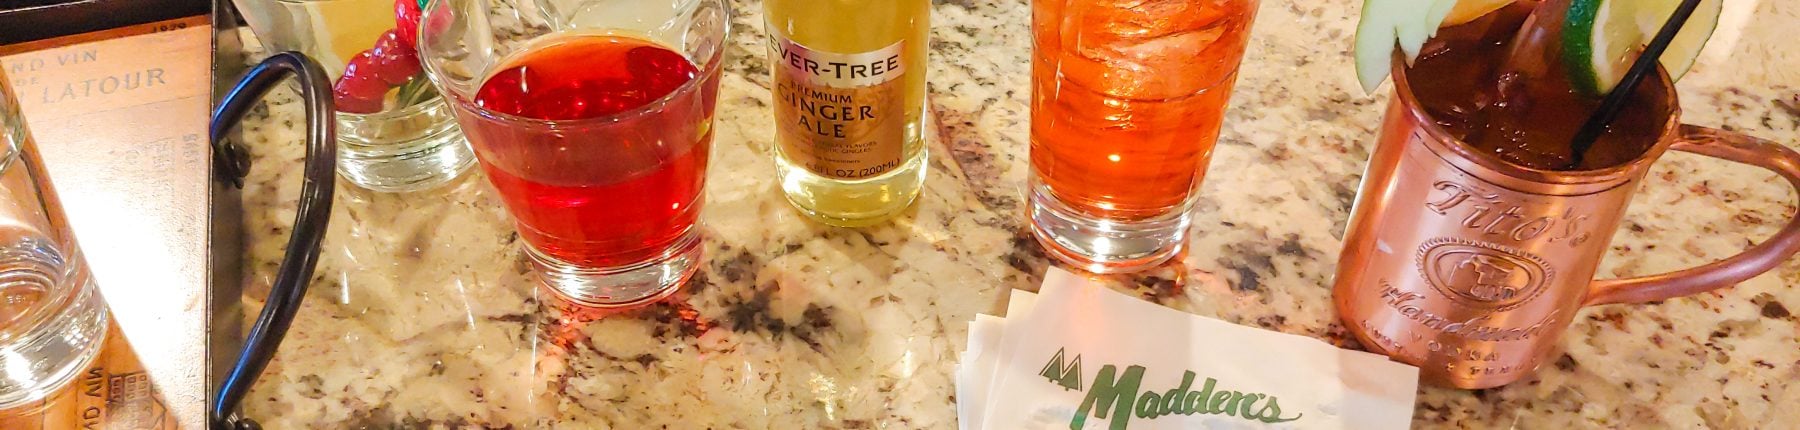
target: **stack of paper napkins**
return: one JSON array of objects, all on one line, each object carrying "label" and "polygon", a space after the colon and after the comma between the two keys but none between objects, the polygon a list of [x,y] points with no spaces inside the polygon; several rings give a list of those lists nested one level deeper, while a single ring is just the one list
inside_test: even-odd
[{"label": "stack of paper napkins", "polygon": [[1312,338],[1240,326],[1159,306],[1111,290],[1063,270],[1051,268],[1039,293],[1012,290],[1005,318],[978,314],[969,331],[969,342],[957,371],[957,399],[962,430],[1083,429],[1404,429],[1410,426],[1417,381],[1417,369],[1374,354],[1340,349]]}]

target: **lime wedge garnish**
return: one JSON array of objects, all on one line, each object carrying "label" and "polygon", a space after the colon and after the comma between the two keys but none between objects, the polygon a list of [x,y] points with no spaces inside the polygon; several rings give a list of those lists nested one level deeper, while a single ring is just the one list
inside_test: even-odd
[{"label": "lime wedge garnish", "polygon": [[1409,62],[1417,57],[1422,46],[1441,26],[1461,24],[1511,3],[1517,0],[1365,0],[1359,19],[1354,49],[1355,66],[1359,81],[1365,91],[1372,92],[1390,73],[1392,55],[1396,47],[1404,52]]},{"label": "lime wedge garnish", "polygon": [[[1563,56],[1573,87],[1578,91],[1593,97],[1604,96],[1619,82],[1643,48],[1655,35],[1682,1],[1678,0],[1572,0],[1562,34]],[[1690,69],[1717,25],[1723,0],[1702,0],[1685,25],[1672,41],[1659,60],[1672,79],[1678,79]]]}]

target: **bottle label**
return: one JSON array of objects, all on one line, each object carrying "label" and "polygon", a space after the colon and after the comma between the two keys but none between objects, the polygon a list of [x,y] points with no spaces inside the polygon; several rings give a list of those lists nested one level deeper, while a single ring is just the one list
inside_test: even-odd
[{"label": "bottle label", "polygon": [[845,54],[810,49],[771,31],[769,44],[774,61],[773,74],[778,140],[784,153],[790,160],[821,176],[840,179],[859,179],[879,175],[897,168],[902,161],[905,142],[905,75],[910,67],[903,59],[904,40],[874,51]]}]

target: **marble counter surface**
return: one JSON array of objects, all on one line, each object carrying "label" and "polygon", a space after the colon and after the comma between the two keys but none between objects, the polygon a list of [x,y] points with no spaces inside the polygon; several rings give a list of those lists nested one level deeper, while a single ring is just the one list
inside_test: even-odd
[{"label": "marble counter surface", "polygon": [[[930,65],[931,173],[917,206],[892,223],[861,229],[831,228],[805,220],[782,199],[769,157],[772,135],[760,9],[754,0],[734,0],[733,40],[723,85],[704,222],[707,262],[699,276],[670,301],[616,316],[561,307],[530,282],[516,234],[489,185],[477,173],[437,191],[398,195],[368,193],[341,184],[333,222],[309,297],[282,350],[248,400],[247,412],[270,428],[736,428],[955,429],[952,370],[973,314],[997,310],[1005,288],[1034,289],[1049,263],[1026,231],[1021,188],[1027,172],[1028,10],[1025,0],[937,0]],[[1345,0],[1264,1],[1184,256],[1179,262],[1145,274],[1110,278],[1118,289],[1185,311],[1359,348],[1335,320],[1329,286],[1349,209],[1388,91],[1367,97],[1356,87],[1348,55],[1359,2]],[[1800,422],[1800,300],[1800,260],[1726,290],[1649,305],[1595,307],[1583,311],[1561,343],[1566,352],[1523,382],[1485,391],[1421,388],[1414,421],[1417,428],[1771,428]],[[1795,196],[1770,173],[1676,153],[1657,165],[1639,194],[1600,271],[1605,277],[1658,273],[1723,258],[1773,234],[1795,209]],[[1680,88],[1687,122],[1736,129],[1786,143],[1800,143],[1800,50],[1792,49],[1791,27],[1800,21],[1800,0],[1733,0],[1712,46]],[[247,184],[249,303],[260,304],[283,246],[299,187],[299,108],[291,93],[279,93],[245,125],[257,166]]]}]

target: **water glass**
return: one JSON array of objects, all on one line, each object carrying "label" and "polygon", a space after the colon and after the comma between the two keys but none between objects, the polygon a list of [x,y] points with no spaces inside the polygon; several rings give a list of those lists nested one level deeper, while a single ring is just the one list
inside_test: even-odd
[{"label": "water glass", "polygon": [[235,4],[267,52],[296,51],[313,58],[325,68],[334,85],[338,122],[339,174],[357,186],[384,192],[415,191],[445,184],[472,166],[475,160],[446,103],[423,76],[410,31],[417,33],[417,0],[234,0]]},{"label": "water glass", "polygon": [[69,383],[99,352],[108,324],[108,312],[72,234],[6,78],[0,72],[0,410],[18,407],[43,399]]}]

